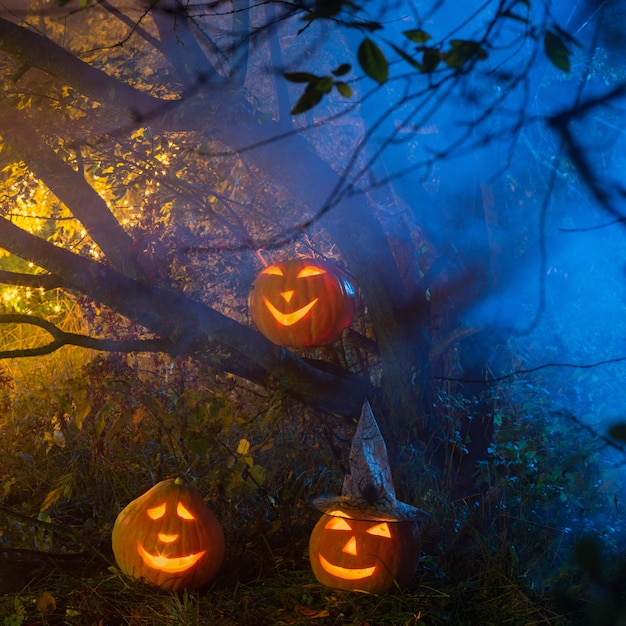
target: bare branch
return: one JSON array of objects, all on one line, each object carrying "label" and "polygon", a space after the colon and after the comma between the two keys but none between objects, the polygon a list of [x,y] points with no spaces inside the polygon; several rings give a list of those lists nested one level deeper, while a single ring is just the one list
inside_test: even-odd
[{"label": "bare branch", "polygon": [[133,240],[121,226],[105,202],[88,183],[82,175],[76,171],[42,141],[36,132],[31,128],[30,122],[22,113],[0,102],[0,114],[3,124],[2,134],[4,139],[27,164],[30,170],[47,185],[57,198],[67,206],[73,214],[84,226],[92,238],[100,247],[114,265],[121,268],[131,276],[140,277],[142,272],[136,261],[136,255],[132,252]]},{"label": "bare branch", "polygon": [[241,33],[241,40],[234,45],[233,72],[231,79],[235,79],[235,85],[243,89],[248,63],[250,42],[249,35],[250,30],[249,9],[249,0],[233,0],[233,32],[235,36]]},{"label": "bare branch", "polygon": [[[169,104],[136,89],[131,86],[82,61],[52,41],[32,31],[0,18],[0,49],[16,57],[28,66],[36,67],[70,85],[88,97],[102,103],[117,106],[120,110],[125,111],[130,119],[143,119],[165,110]],[[168,106],[176,106],[175,101]]]},{"label": "bare branch", "polygon": [[184,78],[186,85],[206,85],[210,82],[212,86],[224,85],[226,81],[225,77],[221,76],[212,65],[191,31],[187,9],[175,0],[166,0],[153,7],[151,15],[158,30],[161,40],[160,50],[175,69],[180,77]]},{"label": "bare branch", "polygon": [[[106,0],[98,0],[98,4],[100,5],[113,15],[124,24],[129,27],[129,31],[126,37],[117,44],[118,46],[122,45],[135,33],[142,37],[145,41],[156,49],[163,53],[161,42],[139,25],[141,18],[138,22],[130,18],[117,8],[112,5]],[[146,9],[142,17],[146,16],[150,9]]]},{"label": "bare branch", "polygon": [[[59,276],[72,288],[106,304],[122,315],[161,337],[162,345],[169,352],[189,354],[210,365],[263,384],[273,380],[305,401],[320,405],[337,412],[353,415],[361,405],[367,390],[367,382],[354,376],[339,377],[316,368],[282,347],[272,344],[255,330],[179,293],[135,280],[112,268],[54,245],[28,233],[5,219],[0,219],[0,246],[23,258],[32,258],[38,265]],[[38,324],[52,335],[55,328],[45,326],[45,320]],[[29,357],[47,352],[34,352]]]},{"label": "bare branch", "polygon": [[52,336],[52,341],[46,344],[32,348],[16,349],[0,351],[0,359],[39,356],[52,353],[65,345],[70,345],[107,352],[171,352],[173,345],[169,340],[156,339],[134,340],[122,340],[100,339],[64,331],[52,323],[44,319],[25,314],[5,314],[0,316],[0,324],[24,324],[36,326],[43,329]]},{"label": "bare branch", "polygon": [[42,288],[46,290],[58,288],[67,288],[68,284],[63,280],[57,276],[49,274],[29,274],[0,270],[0,283],[23,287]]},{"label": "bare branch", "polygon": [[625,222],[626,216],[614,203],[615,193],[615,184],[611,187],[602,184],[601,179],[596,172],[590,156],[590,150],[582,145],[576,138],[570,126],[571,121],[584,119],[584,116],[600,106],[605,107],[626,95],[626,83],[621,83],[610,91],[601,95],[588,98],[574,107],[549,118],[547,122],[560,136],[568,156],[576,166],[578,172],[600,206],[614,218],[613,223]]}]

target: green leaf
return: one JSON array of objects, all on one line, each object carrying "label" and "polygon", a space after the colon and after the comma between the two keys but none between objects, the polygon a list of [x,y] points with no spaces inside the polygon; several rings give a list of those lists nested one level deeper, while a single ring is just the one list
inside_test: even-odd
[{"label": "green leaf", "polygon": [[353,95],[353,91],[350,85],[342,81],[334,82],[337,90],[344,98],[349,98]]},{"label": "green leaf", "polygon": [[554,32],[549,30],[545,32],[544,41],[544,47],[547,56],[554,66],[563,71],[569,73],[571,67],[570,62],[570,55],[569,50],[561,38]]},{"label": "green leaf", "polygon": [[611,437],[619,441],[626,442],[626,423],[618,423],[610,427],[608,432]]},{"label": "green leaf", "polygon": [[365,38],[359,47],[357,57],[360,65],[364,72],[371,78],[380,84],[387,82],[389,71],[388,64],[385,56],[378,46],[370,38]]},{"label": "green leaf", "polygon": [[291,82],[298,83],[308,83],[317,79],[317,76],[313,74],[305,72],[285,72],[284,75],[287,80]]},{"label": "green leaf", "polygon": [[343,63],[338,67],[334,70],[332,72],[333,75],[337,77],[342,76],[348,73],[351,69],[351,65],[347,63]]},{"label": "green leaf", "polygon": [[402,33],[406,38],[413,42],[418,43],[424,43],[431,39],[430,35],[424,31],[420,29],[413,29],[411,30],[407,30]]},{"label": "green leaf", "polygon": [[387,42],[394,50],[398,54],[407,62],[413,67],[421,71],[424,69],[422,65],[403,50],[399,47],[391,42]]},{"label": "green leaf", "polygon": [[309,110],[319,103],[323,97],[324,93],[318,90],[313,82],[310,82],[307,86],[304,92],[290,112],[293,115],[297,115]]},{"label": "green leaf", "polygon": [[426,73],[430,73],[434,71],[438,66],[441,59],[441,55],[439,51],[434,48],[425,47],[423,51],[422,71]]},{"label": "green leaf", "polygon": [[251,445],[248,439],[242,438],[239,442],[237,449],[237,454],[244,455],[248,454],[249,450],[250,452]]},{"label": "green leaf", "polygon": [[583,48],[583,45],[573,36],[565,30],[555,23],[553,26],[554,31],[566,42],[574,45],[581,49]]},{"label": "green leaf", "polygon": [[450,67],[456,69],[461,69],[469,60],[476,59],[483,60],[487,58],[487,53],[481,47],[479,43],[473,41],[463,40],[450,40],[451,49],[443,55],[444,62]]},{"label": "green leaf", "polygon": [[316,89],[324,94],[328,93],[332,90],[333,84],[333,80],[331,76],[322,77],[314,83]]}]

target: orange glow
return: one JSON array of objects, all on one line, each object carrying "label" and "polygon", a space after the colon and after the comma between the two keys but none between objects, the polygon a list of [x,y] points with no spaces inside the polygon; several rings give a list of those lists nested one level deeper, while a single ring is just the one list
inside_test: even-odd
[{"label": "orange glow", "polygon": [[335,565],[326,560],[320,553],[318,556],[322,568],[328,573],[338,578],[349,580],[357,580],[369,577],[373,575],[377,566],[373,566],[364,568],[347,568]]},{"label": "orange glow", "polygon": [[300,270],[297,275],[297,278],[302,278],[319,275],[327,273],[326,271],[318,267],[312,266],[307,266]]},{"label": "orange glow", "polygon": [[368,529],[366,532],[371,535],[383,537],[387,538],[391,538],[391,534],[389,525],[385,522],[379,524]]},{"label": "orange glow", "polygon": [[345,545],[342,549],[342,552],[355,556],[357,555],[357,546],[356,537],[352,536]]},{"label": "orange glow", "polygon": [[348,522],[342,517],[334,517],[326,523],[325,528],[331,530],[351,531],[353,529]]},{"label": "orange glow", "polygon": [[166,510],[166,504],[164,503],[156,507],[151,508],[146,511],[148,516],[153,520],[161,519],[164,515]]},{"label": "orange glow", "polygon": [[176,557],[168,557],[161,555],[154,555],[150,553],[138,541],[137,550],[146,565],[152,568],[168,573],[181,573],[195,566],[199,560],[203,557],[206,551],[203,551],[184,556]]},{"label": "orange glow", "polygon": [[264,274],[282,276],[284,275],[282,271],[279,267],[275,266],[270,266],[266,268],[260,273]]},{"label": "orange glow", "polygon": [[318,302],[319,298],[316,298],[306,305],[291,313],[284,313],[280,311],[268,300],[266,296],[263,296],[263,300],[267,308],[276,321],[283,326],[291,326],[303,319],[306,315]]},{"label": "orange glow", "polygon": [[177,506],[177,512],[178,516],[182,519],[188,520],[192,520],[196,518],[195,517],[183,504],[179,502]]}]

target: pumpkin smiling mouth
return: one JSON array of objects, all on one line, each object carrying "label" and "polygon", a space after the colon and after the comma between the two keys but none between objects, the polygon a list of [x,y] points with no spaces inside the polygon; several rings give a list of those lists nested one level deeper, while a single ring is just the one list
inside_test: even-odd
[{"label": "pumpkin smiling mouth", "polygon": [[173,557],[167,557],[160,555],[156,555],[152,554],[145,549],[139,541],[137,547],[137,551],[142,558],[145,564],[152,568],[160,570],[167,573],[181,573],[193,567],[204,555],[206,551],[197,552],[185,556]]},{"label": "pumpkin smiling mouth", "polygon": [[372,576],[376,569],[376,566],[374,566],[363,568],[347,568],[335,565],[331,563],[320,554],[318,554],[319,561],[323,569],[328,573],[338,578],[349,580],[358,580]]},{"label": "pumpkin smiling mouth", "polygon": [[284,326],[290,326],[302,320],[307,313],[315,306],[319,299],[320,298],[316,298],[304,306],[291,313],[284,313],[280,311],[268,300],[266,296],[263,296],[263,300],[267,308],[277,322]]}]

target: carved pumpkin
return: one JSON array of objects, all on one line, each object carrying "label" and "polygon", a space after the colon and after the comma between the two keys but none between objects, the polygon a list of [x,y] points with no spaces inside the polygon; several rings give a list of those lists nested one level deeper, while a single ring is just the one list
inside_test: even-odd
[{"label": "carved pumpkin", "polygon": [[390,521],[355,519],[350,517],[343,511],[334,511],[322,516],[313,529],[309,545],[309,558],[316,579],[322,584],[333,588],[350,591],[358,590],[373,593],[385,592],[407,585],[416,570],[420,559],[421,537],[417,521]]},{"label": "carved pumpkin", "polygon": [[315,259],[296,259],[273,264],[262,270],[255,280],[249,299],[249,308],[252,319],[261,332],[271,341],[279,345],[295,347],[304,347],[330,344],[339,339],[341,332],[351,324],[355,313],[356,294],[354,285],[340,268],[331,263]]},{"label": "carved pumpkin", "polygon": [[209,581],[217,572],[222,563],[225,550],[225,542],[222,527],[197,490],[179,479],[170,479],[161,482],[127,505],[116,518],[112,533],[112,547],[117,564],[124,573],[138,579],[143,579],[165,589],[195,589]]}]

